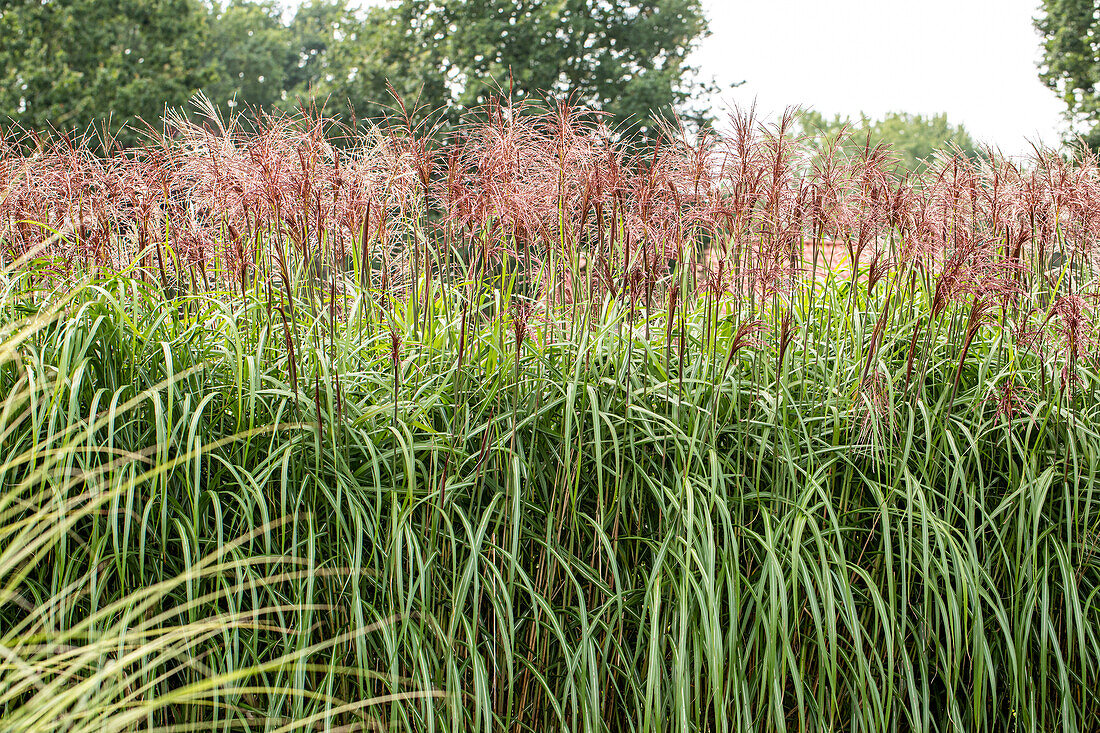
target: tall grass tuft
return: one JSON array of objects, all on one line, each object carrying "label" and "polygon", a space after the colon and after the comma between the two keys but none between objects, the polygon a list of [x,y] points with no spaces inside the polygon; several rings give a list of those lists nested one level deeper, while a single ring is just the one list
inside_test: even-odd
[{"label": "tall grass tuft", "polygon": [[0,498],[0,716],[11,729],[375,729],[430,731],[1097,730],[1100,721],[1100,518],[1096,324],[1100,173],[1096,159],[1039,152],[1026,161],[941,154],[917,175],[899,174],[888,149],[845,145],[816,152],[791,135],[793,112],[770,124],[738,111],[724,133],[691,133],[672,123],[657,146],[635,147],[593,113],[561,103],[544,108],[499,100],[444,140],[400,114],[359,135],[309,115],[190,122],[180,117],[146,147],[101,157],[77,141],[10,138],[0,157],[1,322]]}]

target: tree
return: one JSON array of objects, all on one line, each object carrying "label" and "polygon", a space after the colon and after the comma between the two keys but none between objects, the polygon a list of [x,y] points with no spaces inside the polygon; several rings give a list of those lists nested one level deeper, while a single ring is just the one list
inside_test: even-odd
[{"label": "tree", "polygon": [[818,139],[819,146],[834,140],[845,130],[850,136],[841,146],[851,151],[864,146],[869,139],[872,146],[883,142],[889,144],[899,159],[899,166],[906,170],[917,170],[935,151],[956,148],[968,156],[975,157],[979,155],[978,146],[963,126],[950,124],[945,114],[926,116],[896,112],[888,113],[880,120],[874,120],[863,114],[857,123],[839,116],[829,119],[817,111],[808,111],[801,116],[802,134]]},{"label": "tree", "polygon": [[1100,77],[1100,22],[1096,0],[1043,0],[1040,16],[1035,19],[1035,25],[1043,37],[1043,56],[1038,75],[1047,86],[1058,94],[1066,105],[1066,116],[1072,122],[1076,122],[1087,144],[1096,150],[1100,145],[1100,97],[1097,87]]},{"label": "tree", "polygon": [[351,107],[359,117],[376,116],[390,100],[391,87],[409,104],[416,100],[454,122],[461,111],[484,101],[495,91],[506,90],[521,100],[543,93],[571,97],[575,103],[611,113],[614,122],[652,131],[655,119],[674,111],[697,121],[706,117],[698,106],[708,88],[697,83],[686,58],[708,29],[699,0],[393,0],[364,12],[352,8],[347,0],[306,0],[287,23],[276,0],[0,0],[0,119],[8,116],[27,128],[77,129],[110,117],[110,129],[128,143],[140,134],[122,127],[138,116],[154,123],[167,107],[182,108],[201,89],[219,106],[264,109],[322,104],[328,114],[341,114]]},{"label": "tree", "polygon": [[432,109],[444,106],[447,90],[438,57],[439,47],[423,41],[423,36],[412,26],[414,19],[407,4],[373,7],[364,17],[351,9],[346,0],[310,0],[299,8],[289,26],[295,53],[294,63],[287,75],[287,104],[324,104],[327,113],[337,115],[352,109],[358,117],[377,117],[392,101],[390,88],[411,101],[418,98]]},{"label": "tree", "polygon": [[686,62],[689,53],[709,31],[699,0],[443,0],[404,0],[419,41],[436,46],[440,72],[449,82],[448,105],[464,108],[482,102],[495,84],[505,88],[514,87],[516,95],[527,96],[541,92],[574,96],[575,102],[611,113],[616,122],[637,125],[644,131],[652,128],[655,117],[676,110],[691,118],[702,119],[702,112],[691,101],[704,90],[691,82],[694,71]]},{"label": "tree", "polygon": [[375,115],[389,98],[389,86],[410,102],[414,99],[454,120],[460,111],[483,102],[494,92],[507,91],[522,99],[544,92],[560,96],[571,95],[576,103],[609,112],[616,123],[652,129],[655,118],[675,110],[696,121],[706,117],[697,103],[709,88],[694,82],[694,72],[685,59],[708,29],[699,0],[404,0],[373,8],[360,18],[344,0],[312,0],[300,7],[289,27],[300,56],[297,67],[288,74],[288,97],[327,102],[330,112],[347,103],[361,115]]},{"label": "tree", "polygon": [[110,134],[120,134],[122,143],[132,141],[138,133],[122,127],[137,116],[150,121],[159,120],[167,106],[181,106],[211,77],[211,69],[205,64],[203,45],[208,9],[198,0],[6,0],[0,7],[0,117],[9,118],[27,129],[83,130],[93,123],[102,123]]},{"label": "tree", "polygon": [[282,20],[280,10],[272,0],[253,1],[233,0],[226,7],[211,7],[208,35],[206,39],[207,64],[214,72],[202,91],[217,104],[258,109],[270,109],[283,102],[290,77],[296,70],[300,55],[291,31]]}]

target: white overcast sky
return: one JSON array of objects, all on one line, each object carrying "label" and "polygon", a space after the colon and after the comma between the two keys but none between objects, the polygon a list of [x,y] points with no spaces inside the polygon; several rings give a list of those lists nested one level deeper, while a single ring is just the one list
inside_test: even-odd
[{"label": "white overcast sky", "polygon": [[[862,111],[876,118],[891,110],[925,114],[947,113],[950,122],[963,124],[978,140],[997,146],[1010,155],[1027,151],[1029,140],[1057,144],[1064,130],[1061,102],[1036,78],[1040,39],[1032,24],[1040,0],[702,0],[713,32],[693,58],[704,78],[712,78],[726,86],[744,80],[744,85],[722,93],[719,106],[746,105],[756,100],[760,113],[777,113],[790,104],[811,107],[827,115],[858,116]],[[379,0],[360,0],[356,4],[366,6]]]},{"label": "white overcast sky", "polygon": [[721,95],[729,103],[749,104],[756,98],[760,111],[776,113],[788,105],[806,105],[830,116],[837,113],[853,117],[864,111],[874,118],[892,110],[926,114],[945,112],[951,122],[961,123],[978,139],[1000,147],[1007,153],[1022,153],[1031,139],[1057,144],[1064,127],[1061,101],[1036,78],[1041,41],[1032,24],[1039,0],[702,0],[711,22],[712,36],[703,42],[695,60],[703,75],[727,84],[744,80],[744,84]]}]

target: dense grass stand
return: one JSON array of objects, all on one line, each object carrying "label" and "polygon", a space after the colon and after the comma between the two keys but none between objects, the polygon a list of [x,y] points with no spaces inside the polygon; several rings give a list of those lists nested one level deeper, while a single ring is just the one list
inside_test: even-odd
[{"label": "dense grass stand", "polygon": [[1100,730],[1100,498],[1095,316],[1100,173],[1093,159],[940,156],[917,177],[896,175],[887,150],[813,151],[789,135],[789,117],[770,127],[737,113],[726,137],[669,129],[659,147],[633,148],[584,110],[490,106],[446,142],[400,119],[356,135],[309,116],[195,124],[174,118],[165,139],[105,157],[70,141],[7,140],[0,160],[0,728],[7,730],[402,730],[419,731]]}]

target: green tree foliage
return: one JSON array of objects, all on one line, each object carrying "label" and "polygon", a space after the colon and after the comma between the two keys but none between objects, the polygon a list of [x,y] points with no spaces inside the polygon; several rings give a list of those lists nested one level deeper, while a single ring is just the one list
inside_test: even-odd
[{"label": "green tree foliage", "polygon": [[359,117],[375,117],[392,101],[391,90],[434,110],[445,106],[447,90],[443,73],[442,46],[430,41],[418,23],[422,23],[412,2],[374,7],[364,16],[350,8],[346,0],[310,0],[299,8],[288,28],[297,54],[287,76],[286,100],[290,104],[310,103],[325,108],[328,113],[337,115],[350,109]]},{"label": "green tree foliage", "polygon": [[390,90],[454,121],[461,110],[484,101],[493,91],[508,90],[521,100],[545,91],[612,114],[616,123],[652,128],[655,117],[674,111],[700,121],[704,114],[690,105],[707,87],[696,83],[686,57],[708,30],[699,0],[395,0],[362,12],[343,0],[306,0],[288,18],[275,0],[51,0],[9,0],[0,5],[0,30],[6,40],[0,48],[0,119],[10,118],[26,128],[80,128],[111,116],[113,133],[135,118],[158,120],[166,107],[181,107],[200,90],[222,108],[267,109],[307,104],[325,107],[329,115],[351,109],[360,117],[376,116],[390,99]]},{"label": "green tree foliage", "polygon": [[1100,96],[1097,89],[1100,76],[1100,13],[1096,0],[1042,0],[1041,15],[1034,21],[1043,38],[1043,55],[1039,76],[1044,83],[1058,94],[1065,104],[1067,118],[1080,124],[1082,136],[1090,148],[1100,148],[1100,126],[1095,125],[1100,119]]},{"label": "green tree foliage", "polygon": [[[167,106],[183,105],[194,92],[212,79],[212,71],[204,62],[204,48],[208,30],[208,8],[197,0],[5,0],[0,7],[0,118],[10,117],[27,129],[79,129],[100,121],[112,134],[120,132],[125,122],[140,117],[149,120],[159,119]],[[123,143],[134,135],[123,131]]]},{"label": "green tree foliage", "polygon": [[519,96],[545,91],[561,95],[575,93],[577,102],[613,113],[615,120],[651,128],[654,115],[675,109],[692,114],[684,107],[698,89],[684,82],[693,75],[685,60],[697,41],[707,33],[707,24],[698,0],[521,0],[450,0],[444,3],[413,0],[405,3],[416,10],[417,26],[442,47],[443,73],[452,84],[449,103],[466,107],[483,101],[488,89],[482,82],[492,80],[503,86],[514,85]]},{"label": "green tree foliage", "polygon": [[207,62],[214,70],[214,80],[205,85],[204,92],[217,103],[234,106],[242,104],[257,108],[271,108],[283,101],[284,93],[299,62],[300,54],[290,31],[280,17],[280,8],[270,0],[259,2],[235,0],[226,6],[212,8],[207,47]]},{"label": "green tree foliage", "polygon": [[888,113],[880,120],[873,120],[864,114],[857,122],[837,115],[831,119],[816,111],[807,111],[801,117],[802,134],[815,138],[819,149],[845,135],[840,145],[851,152],[866,145],[869,140],[872,146],[882,143],[889,144],[903,169],[916,171],[936,150],[957,149],[971,157],[979,156],[978,145],[963,126],[950,124],[945,114],[927,116],[897,112]]}]

